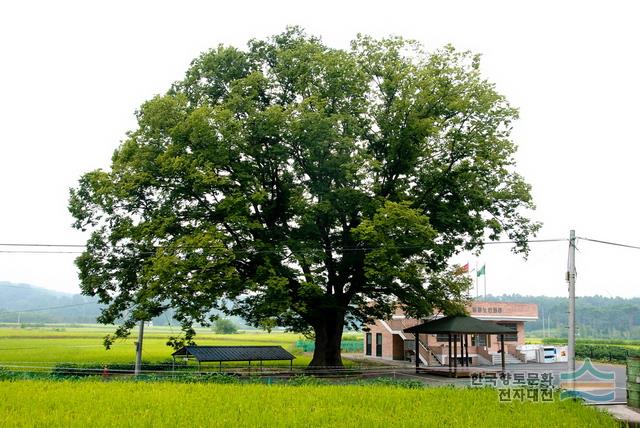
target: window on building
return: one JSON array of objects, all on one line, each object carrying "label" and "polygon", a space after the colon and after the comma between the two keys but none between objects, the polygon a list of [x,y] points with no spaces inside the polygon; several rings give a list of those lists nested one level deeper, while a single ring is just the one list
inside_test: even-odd
[{"label": "window on building", "polygon": [[474,346],[487,346],[487,335],[481,334],[473,334],[471,338],[471,345]]},{"label": "window on building", "polygon": [[380,333],[376,333],[376,355],[377,357],[381,357],[382,355],[382,334]]},{"label": "window on building", "polygon": [[372,356],[372,333],[366,333],[366,342],[365,347],[366,355]]},{"label": "window on building", "polygon": [[504,341],[507,342],[517,342],[517,324],[515,323],[498,323],[498,324],[511,329],[514,333],[510,334],[505,334],[504,337]]},{"label": "window on building", "polygon": [[437,334],[436,337],[437,342],[444,342],[448,343],[449,339],[449,335],[447,334]]}]

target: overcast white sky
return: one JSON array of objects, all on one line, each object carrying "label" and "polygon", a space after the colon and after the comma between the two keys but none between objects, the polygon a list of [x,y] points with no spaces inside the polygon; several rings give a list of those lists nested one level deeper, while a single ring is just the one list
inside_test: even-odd
[{"label": "overcast white sky", "polygon": [[[640,100],[639,9],[633,2],[481,1],[368,1],[176,2],[154,1],[23,1],[1,2],[0,13],[0,243],[84,243],[85,237],[70,227],[72,220],[67,211],[68,190],[84,172],[109,165],[111,154],[127,132],[135,126],[133,112],[145,100],[168,89],[170,83],[181,78],[191,60],[201,52],[220,43],[244,47],[249,38],[262,38],[281,32],[287,24],[299,24],[334,47],[345,47],[358,32],[379,36],[394,34],[419,40],[432,49],[448,43],[483,54],[483,72],[522,113],[512,136],[519,146],[519,170],[532,185],[538,208],[534,216],[545,223],[539,238],[565,238],[574,227],[578,235],[640,245],[638,186],[640,176],[637,126]],[[490,293],[566,295],[565,281],[567,243],[535,245],[528,262],[510,254],[507,247],[490,246],[481,256],[478,263],[487,263],[487,286]],[[579,242],[577,295],[640,296],[640,278],[635,271],[640,261],[640,252],[584,242]],[[73,255],[0,254],[0,281],[23,282],[67,292],[79,291]],[[463,255],[455,261],[474,264],[474,257]]]}]

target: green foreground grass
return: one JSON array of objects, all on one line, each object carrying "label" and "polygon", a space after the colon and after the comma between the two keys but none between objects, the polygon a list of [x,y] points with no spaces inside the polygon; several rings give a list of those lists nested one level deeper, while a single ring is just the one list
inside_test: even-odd
[{"label": "green foreground grass", "polygon": [[547,403],[518,402],[499,403],[497,391],[488,389],[479,390],[448,388],[413,389],[379,386],[328,386],[236,385],[125,382],[86,381],[22,381],[0,382],[0,427],[42,426],[53,427],[90,427],[225,426],[261,427],[266,426],[312,427],[325,426],[368,426],[372,427],[393,426],[468,426],[517,427],[546,426],[613,427],[617,425],[614,419],[598,410],[575,402],[566,401]]}]

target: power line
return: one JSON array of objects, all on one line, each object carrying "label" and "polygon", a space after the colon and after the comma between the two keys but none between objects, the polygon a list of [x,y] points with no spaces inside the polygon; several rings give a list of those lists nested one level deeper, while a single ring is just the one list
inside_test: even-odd
[{"label": "power line", "polygon": [[[420,246],[394,246],[372,247],[357,247],[336,249],[337,252],[350,252],[369,251],[381,249],[427,249],[431,247],[425,244]],[[542,243],[563,242],[568,240],[565,238],[558,238],[554,239],[533,239],[521,241],[512,240],[506,241],[483,241],[479,243],[482,245],[518,244],[525,243]],[[82,254],[84,251],[38,250],[0,250],[0,253],[11,254]],[[87,248],[83,245],[69,244],[26,244],[10,243],[8,244],[0,244],[0,247],[4,246],[21,247],[62,247],[78,247]],[[237,254],[267,254],[280,252],[282,250],[243,250],[225,247],[225,249],[232,251]],[[182,246],[174,249],[178,251],[183,250],[221,248],[212,246]],[[311,252],[324,251],[322,248],[308,248],[301,251],[293,251],[294,254],[307,254]],[[137,254],[144,254],[151,255],[156,253],[149,251],[142,251]],[[155,246],[156,249],[165,249],[170,247],[165,246]],[[113,247],[116,249],[125,247]]]},{"label": "power line", "polygon": [[37,308],[25,309],[21,310],[7,311],[0,312],[0,315],[9,314],[23,313],[28,312],[37,312],[42,311],[59,309],[73,307],[83,306],[93,304],[99,304],[98,300],[93,302],[88,302],[76,304],[65,305],[49,307]]},{"label": "power line", "polygon": [[483,241],[482,243],[483,245],[504,244],[516,244],[524,242],[527,243],[541,243],[560,242],[564,242],[569,240],[566,238],[555,238],[553,239],[534,239],[522,241]]},{"label": "power line", "polygon": [[[86,248],[86,244],[68,244],[32,243],[0,243],[0,247],[6,246],[15,247],[59,247]],[[511,240],[505,241],[482,241],[481,243],[486,245],[493,244],[512,244],[524,242],[529,243],[535,243],[554,242],[567,241],[567,238],[557,238],[553,239],[530,239],[522,241]],[[158,246],[155,248],[163,248],[167,246]],[[192,248],[207,248],[205,247],[194,247]],[[398,247],[401,248],[413,248],[411,247]],[[585,237],[580,239],[586,239]]]},{"label": "power line", "polygon": [[74,247],[83,248],[87,245],[81,244],[58,244],[38,243],[34,244],[30,243],[0,243],[0,246],[23,247]]},{"label": "power line", "polygon": [[578,237],[579,240],[582,240],[597,243],[615,246],[626,248],[636,249],[640,250],[640,246],[638,246],[607,241],[600,240],[582,237]]},{"label": "power line", "polygon": [[27,250],[0,250],[0,253],[5,254],[81,254],[84,252],[80,251],[49,251]]}]

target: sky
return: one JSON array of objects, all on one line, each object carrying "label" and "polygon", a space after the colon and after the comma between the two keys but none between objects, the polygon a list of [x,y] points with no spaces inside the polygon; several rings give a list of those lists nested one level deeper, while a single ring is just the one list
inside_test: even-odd
[{"label": "sky", "polygon": [[[429,51],[450,43],[458,49],[482,54],[482,72],[521,113],[511,137],[519,145],[517,169],[532,186],[537,209],[531,217],[545,223],[537,238],[568,238],[571,228],[581,237],[640,245],[640,232],[636,220],[640,205],[637,195],[640,176],[637,126],[640,100],[639,11],[636,2],[504,1],[319,1],[170,2],[162,1],[23,1],[0,3],[0,244],[18,243],[84,244],[86,236],[71,227],[72,219],[67,210],[68,192],[84,172],[109,166],[111,155],[129,130],[135,129],[134,112],[144,101],[167,90],[171,83],[182,78],[191,60],[200,53],[221,44],[243,48],[250,38],[264,38],[283,31],[286,25],[300,25],[333,47],[345,49],[358,32],[375,36],[399,35],[421,41]],[[565,280],[568,242],[534,244],[527,260],[511,253],[508,245],[489,246],[478,257],[462,253],[451,262],[485,265],[487,293],[567,296]],[[578,240],[577,295],[640,297],[640,276],[634,272],[640,261],[640,251]],[[21,282],[72,293],[79,291],[73,254],[0,254],[0,281]],[[0,252],[15,249],[1,245]]]}]

